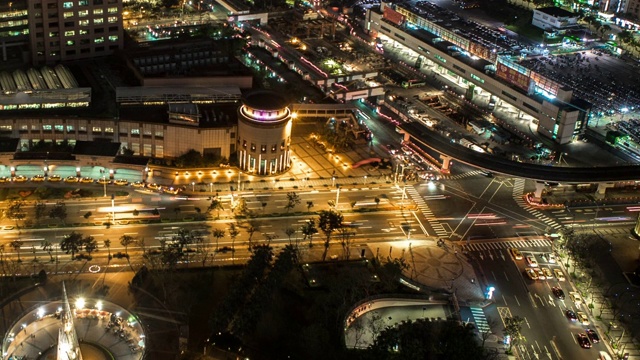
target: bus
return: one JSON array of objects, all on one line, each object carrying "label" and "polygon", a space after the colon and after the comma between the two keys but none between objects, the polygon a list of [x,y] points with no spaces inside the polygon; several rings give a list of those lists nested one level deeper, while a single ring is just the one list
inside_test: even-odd
[{"label": "bus", "polygon": [[411,79],[413,80],[403,81],[402,83],[402,87],[406,89],[407,88],[422,87],[426,85],[426,82],[421,80]]}]

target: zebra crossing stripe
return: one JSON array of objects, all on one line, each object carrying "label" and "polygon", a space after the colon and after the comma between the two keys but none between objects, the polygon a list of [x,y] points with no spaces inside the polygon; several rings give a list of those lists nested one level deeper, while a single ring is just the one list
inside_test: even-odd
[{"label": "zebra crossing stripe", "polygon": [[470,309],[476,326],[479,331],[481,332],[485,332],[490,330],[490,327],[488,323],[485,315],[481,308],[475,307],[471,307]]}]

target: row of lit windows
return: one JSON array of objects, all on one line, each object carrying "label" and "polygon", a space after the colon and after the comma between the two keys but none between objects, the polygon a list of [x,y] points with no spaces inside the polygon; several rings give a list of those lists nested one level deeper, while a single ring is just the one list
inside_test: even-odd
[{"label": "row of lit windows", "polygon": [[[71,30],[69,31],[65,31],[64,34],[65,37],[72,37],[76,36],[76,31],[75,30]],[[59,32],[49,32],[48,37],[51,38],[55,38],[59,37]],[[84,30],[79,30],[77,33],[79,35],[88,35],[90,31]],[[104,29],[95,29],[93,34],[105,32],[104,31]],[[113,31],[117,31],[117,28],[111,28],[108,30]],[[109,36],[110,40],[113,36],[117,40],[118,37],[116,35],[112,36]],[[36,36],[39,37],[41,36]]]},{"label": "row of lit windows", "polygon": [[[22,132],[31,130],[37,132],[41,129],[46,132],[54,131],[60,133],[64,132],[71,133],[75,133],[75,126],[71,125],[41,125],[43,126],[32,124],[34,125],[20,125],[18,129]],[[106,127],[94,126],[90,128],[92,133],[99,133],[114,134],[114,127]],[[11,132],[13,129],[13,125],[0,125],[0,132]],[[163,131],[155,131],[155,138],[161,138],[165,137]],[[131,129],[129,134],[140,136],[140,129]],[[78,132],[87,132],[87,126],[78,126]],[[150,130],[144,130],[144,136],[152,136],[152,131]],[[127,130],[122,128],[119,132],[126,134]]]},{"label": "row of lit windows", "polygon": [[[266,145],[261,145],[260,148],[260,153],[267,153],[268,146]],[[251,142],[250,147],[250,151],[255,153],[257,149],[256,144]],[[271,152],[276,154],[277,150],[277,144],[275,144],[271,146]],[[280,146],[280,150],[284,150],[285,146],[285,141],[282,141],[281,145]],[[247,141],[245,140],[242,145],[245,150],[247,147]]]},{"label": "row of lit windows", "polygon": [[[68,11],[63,13],[63,17],[66,19],[67,18],[74,17],[76,13],[72,11]],[[118,13],[118,8],[116,7],[111,7],[107,9],[107,13],[110,14],[114,14]],[[88,16],[89,12],[88,10],[81,10],[79,11],[78,12],[78,16],[83,17]],[[94,9],[93,11],[93,15],[100,15],[104,14],[104,9],[99,8],[101,9]]]},{"label": "row of lit windows", "polygon": [[49,109],[54,108],[73,107],[71,108],[78,107],[88,107],[90,103],[86,102],[71,102],[67,103],[61,103],[29,104],[14,104],[0,105],[0,110],[10,110],[33,109],[38,109],[42,108]]}]

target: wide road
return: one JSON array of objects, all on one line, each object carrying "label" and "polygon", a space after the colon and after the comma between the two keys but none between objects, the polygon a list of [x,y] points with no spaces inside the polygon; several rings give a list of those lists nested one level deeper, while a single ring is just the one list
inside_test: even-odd
[{"label": "wide road", "polygon": [[[522,359],[597,359],[599,351],[607,351],[602,343],[595,344],[591,349],[584,349],[579,346],[575,337],[577,333],[582,333],[591,326],[570,321],[564,313],[567,309],[588,314],[588,310],[584,304],[577,305],[569,297],[569,293],[576,290],[569,282],[556,279],[531,281],[524,273],[525,265],[524,260],[515,260],[506,248],[502,248],[491,242],[483,242],[488,250],[471,251],[470,254],[483,270],[485,280],[487,284],[496,288],[495,303],[486,309],[488,316],[495,322],[498,328],[502,327],[502,318],[510,316],[519,316],[523,318],[522,333],[527,340],[518,349]],[[548,247],[524,247],[519,249],[524,256],[533,255],[541,267],[563,270],[559,264],[547,262],[543,256],[552,250]],[[564,300],[558,299],[550,292],[553,286],[561,287],[566,297]],[[569,278],[568,274],[564,273],[565,278]],[[589,316],[591,322],[593,318]]]}]

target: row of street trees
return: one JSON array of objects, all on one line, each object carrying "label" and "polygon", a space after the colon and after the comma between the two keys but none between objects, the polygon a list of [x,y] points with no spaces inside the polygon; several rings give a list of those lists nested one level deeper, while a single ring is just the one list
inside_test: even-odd
[{"label": "row of street trees", "polygon": [[[35,221],[36,225],[39,225],[41,219],[48,216],[51,219],[56,219],[60,221],[64,224],[67,217],[67,212],[66,205],[63,201],[59,201],[50,208],[43,202],[36,202],[33,208],[33,212],[32,216]],[[20,221],[24,221],[24,225],[29,225],[27,223],[29,216],[25,207],[25,202],[22,200],[12,200],[6,210],[4,210],[4,216],[7,218],[15,221],[17,227],[20,227]]]}]

